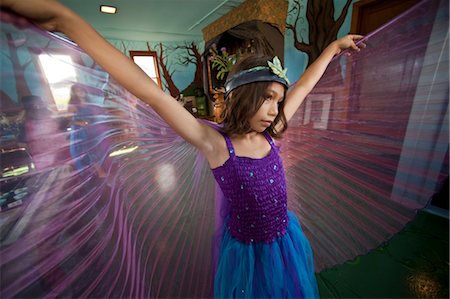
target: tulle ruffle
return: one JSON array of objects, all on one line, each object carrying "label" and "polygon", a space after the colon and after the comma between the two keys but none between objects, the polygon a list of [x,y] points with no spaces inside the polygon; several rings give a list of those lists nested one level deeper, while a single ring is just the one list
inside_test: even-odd
[{"label": "tulle ruffle", "polygon": [[271,243],[257,243],[248,245],[240,242],[231,236],[228,230],[224,231],[218,268],[215,276],[214,289],[214,297],[219,298],[318,298],[319,296],[314,270],[314,265],[311,247],[303,232],[299,222],[293,212],[288,212],[289,225],[286,233]]}]

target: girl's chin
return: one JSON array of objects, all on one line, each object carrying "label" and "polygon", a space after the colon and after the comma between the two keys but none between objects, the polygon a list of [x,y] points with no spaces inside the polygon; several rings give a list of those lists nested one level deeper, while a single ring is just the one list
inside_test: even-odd
[{"label": "girl's chin", "polygon": [[252,132],[258,133],[262,133],[267,130],[267,127],[261,126],[257,128],[252,128]]}]

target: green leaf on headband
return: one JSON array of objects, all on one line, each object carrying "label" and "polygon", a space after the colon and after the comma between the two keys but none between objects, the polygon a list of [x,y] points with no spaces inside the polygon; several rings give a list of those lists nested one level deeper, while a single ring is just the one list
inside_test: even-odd
[{"label": "green leaf on headband", "polygon": [[290,83],[287,77],[287,68],[283,69],[283,68],[279,59],[276,55],[271,63],[269,60],[268,63],[268,64],[272,72],[279,77],[283,79],[287,82],[288,85],[290,85]]}]

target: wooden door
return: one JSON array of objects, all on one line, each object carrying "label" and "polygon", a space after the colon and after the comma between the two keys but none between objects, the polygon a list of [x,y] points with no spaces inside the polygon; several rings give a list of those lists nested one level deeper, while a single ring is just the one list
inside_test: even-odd
[{"label": "wooden door", "polygon": [[364,35],[375,30],[419,2],[421,0],[361,0],[353,3],[353,8],[351,28],[350,32]]}]

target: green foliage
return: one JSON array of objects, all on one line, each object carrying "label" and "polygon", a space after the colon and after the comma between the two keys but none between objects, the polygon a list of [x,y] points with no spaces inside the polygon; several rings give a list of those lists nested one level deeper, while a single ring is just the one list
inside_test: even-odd
[{"label": "green foliage", "polygon": [[235,54],[230,54],[228,53],[226,48],[224,47],[220,48],[220,54],[215,44],[214,44],[210,50],[211,56],[210,55],[210,60],[213,64],[211,65],[213,69],[217,70],[216,78],[220,80],[223,80],[227,74],[228,74],[233,66],[236,62],[237,58]]}]

